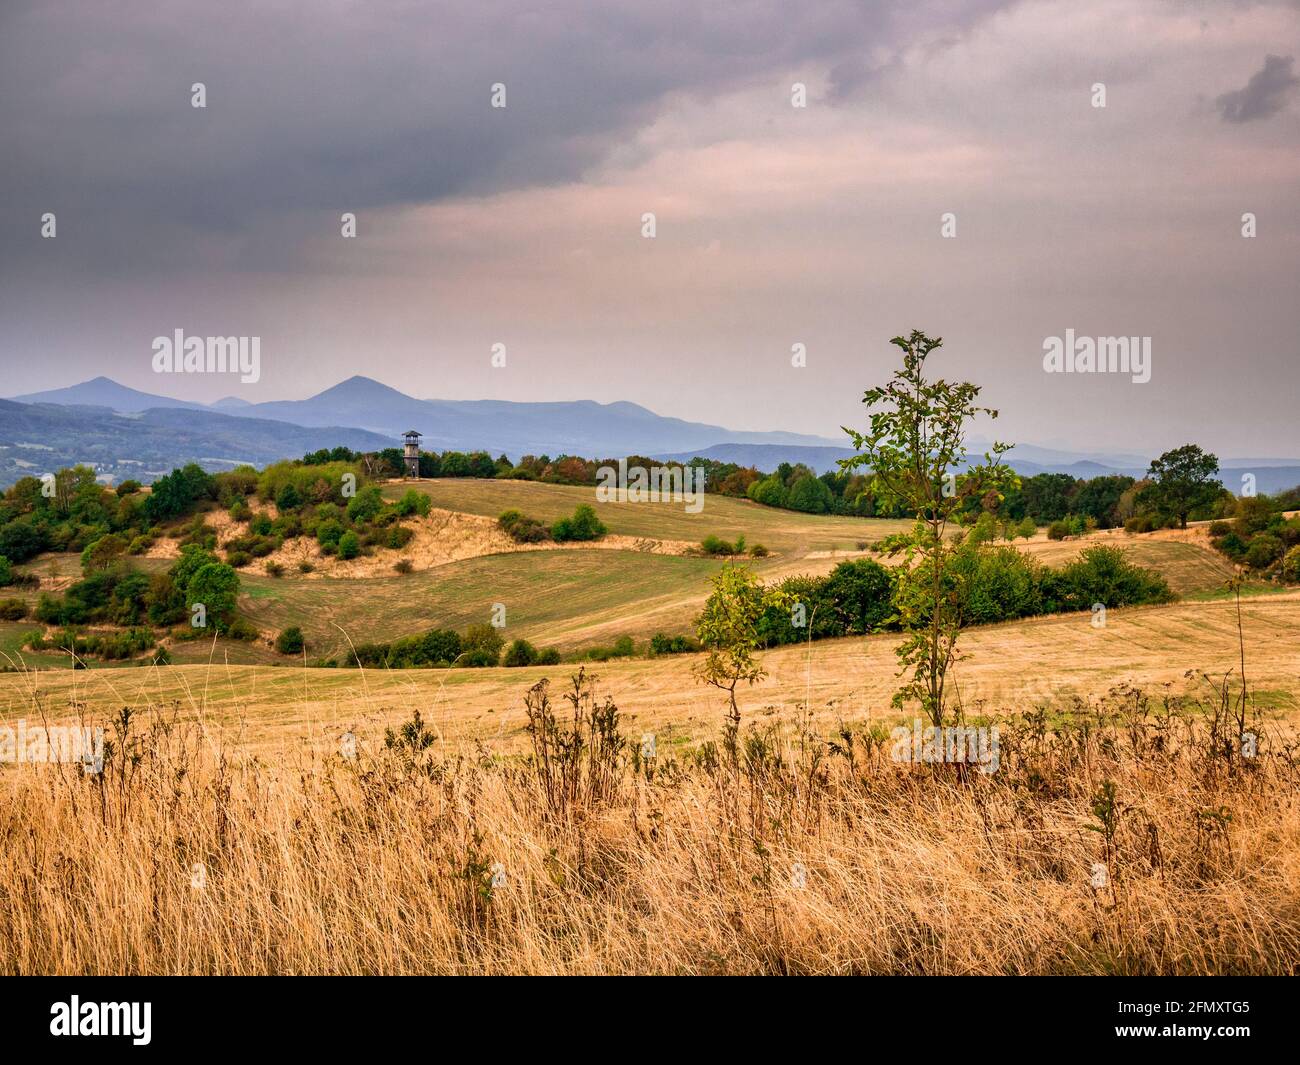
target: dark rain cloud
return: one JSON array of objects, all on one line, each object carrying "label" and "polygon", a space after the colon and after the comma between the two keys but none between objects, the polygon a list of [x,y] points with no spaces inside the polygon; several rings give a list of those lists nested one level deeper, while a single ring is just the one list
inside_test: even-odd
[{"label": "dark rain cloud", "polygon": [[[172,268],[179,263],[226,268],[266,268],[256,234],[268,224],[287,237],[319,228],[313,213],[419,203],[573,180],[656,115],[667,93],[711,94],[806,67],[810,78],[847,56],[904,42],[927,25],[977,20],[992,7],[990,0],[831,2],[803,6],[772,0],[713,5],[684,0],[520,4],[507,2],[421,4],[390,2],[271,5],[174,0],[162,4],[7,2],[0,18],[0,128],[6,132],[0,231],[7,268],[21,270],[24,257],[37,256],[39,215],[56,211],[62,237],[77,238],[77,263],[88,269],[129,273]],[[505,110],[489,107],[490,87],[499,81],[508,87]],[[207,109],[191,108],[191,84],[206,84]]]},{"label": "dark rain cloud", "polygon": [[1270,117],[1282,110],[1290,93],[1300,81],[1292,72],[1294,56],[1266,55],[1263,67],[1251,77],[1244,88],[1221,94],[1215,101],[1224,122],[1239,123]]}]

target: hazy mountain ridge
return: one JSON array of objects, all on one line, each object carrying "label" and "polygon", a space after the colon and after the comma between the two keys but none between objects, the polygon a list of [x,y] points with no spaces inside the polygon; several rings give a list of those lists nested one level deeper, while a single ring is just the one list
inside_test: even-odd
[{"label": "hazy mountain ridge", "polygon": [[[412,428],[422,433],[426,450],[485,450],[517,459],[525,454],[573,454],[595,458],[640,454],[681,462],[697,456],[770,470],[784,462],[803,463],[821,474],[853,452],[832,439],[787,432],[746,432],[660,415],[633,402],[460,400],[420,399],[358,374],[305,399],[252,403],[232,395],[207,405],[143,393],[102,376],[68,387],[0,401],[0,481],[7,484],[31,470],[78,461],[95,462],[104,476],[150,478],[192,459],[218,468],[243,462],[260,464],[339,444],[364,451],[399,446],[401,433]],[[1143,477],[1150,458],[1133,453],[1084,453],[1019,443],[1004,460],[1024,476],[1050,471],[1082,478],[1116,474]],[[1224,485],[1238,492],[1240,473],[1254,473],[1258,492],[1275,492],[1300,483],[1300,459],[1222,459]],[[972,456],[984,453],[990,443],[974,437],[969,443]]]},{"label": "hazy mountain ridge", "polygon": [[212,470],[227,469],[247,462],[258,466],[321,448],[342,445],[358,450],[373,450],[394,444],[389,438],[348,427],[303,427],[264,419],[241,419],[200,408],[156,408],[122,414],[103,407],[79,405],[26,404],[0,399],[0,486],[6,487],[25,475],[39,475],[81,463],[93,466],[99,475],[115,482],[130,477],[146,482],[192,460]]}]

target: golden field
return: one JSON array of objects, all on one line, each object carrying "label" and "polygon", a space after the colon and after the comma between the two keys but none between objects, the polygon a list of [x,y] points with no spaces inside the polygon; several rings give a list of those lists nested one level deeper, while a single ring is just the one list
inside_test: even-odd
[{"label": "golden field", "polygon": [[[999,769],[902,764],[891,758],[890,729],[912,719],[892,707],[897,633],[782,648],[761,655],[768,676],[740,692],[741,732],[728,740],[721,693],[695,682],[693,654],[526,668],[383,671],[291,665],[268,649],[220,641],[177,644],[178,666],[68,670],[55,657],[23,655],[15,626],[3,648],[17,671],[0,675],[0,723],[104,725],[109,753],[102,776],[67,765],[0,765],[0,972],[21,973],[1293,973],[1300,967],[1300,751],[1300,591],[1254,588],[1238,604],[1220,593],[1224,567],[1193,530],[1188,537],[1127,538],[1137,560],[1161,569],[1185,597],[1175,604],[1110,611],[1103,629],[1087,615],[1058,615],[966,630],[953,676],[967,722],[999,726]],[[494,597],[510,603],[508,632],[575,650],[623,634],[686,630],[718,561],[635,550],[562,550],[477,554],[405,576],[247,577],[243,608],[271,631],[302,616],[341,645],[478,619]],[[655,540],[684,542],[763,525],[775,554],[755,564],[762,576],[827,571],[838,558],[863,553],[851,522],[758,512],[738,501],[706,526],[677,514]],[[1085,544],[1036,539],[1017,545],[1057,565]],[[490,515],[504,486],[487,482],[456,505]],[[654,512],[629,508],[619,535],[647,538]],[[1243,644],[1250,702],[1237,704]],[[1242,757],[1237,733],[1257,736],[1255,756]],[[60,558],[38,561],[52,577]]]}]

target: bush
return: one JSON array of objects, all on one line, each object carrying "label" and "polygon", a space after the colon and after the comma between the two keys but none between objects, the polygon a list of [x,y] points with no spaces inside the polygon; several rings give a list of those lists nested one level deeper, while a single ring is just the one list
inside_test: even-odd
[{"label": "bush", "polygon": [[1164,577],[1157,572],[1131,563],[1121,548],[1094,546],[1083,551],[1077,560],[1058,570],[1043,570],[1040,585],[1044,612],[1089,610],[1094,603],[1100,603],[1108,607],[1169,602],[1174,596]]},{"label": "bush", "polygon": [[514,540],[521,543],[535,543],[551,539],[551,533],[543,523],[516,510],[511,509],[502,513],[498,519],[498,526]]},{"label": "bush", "polygon": [[284,484],[279,490],[275,497],[276,506],[281,513],[302,507],[304,501],[302,496],[293,483],[289,482]]},{"label": "bush", "polygon": [[355,559],[360,553],[360,541],[356,533],[350,530],[340,536],[337,545],[338,557],[343,560]]},{"label": "bush", "polygon": [[1070,533],[1070,528],[1067,522],[1063,520],[1058,520],[1050,524],[1047,531],[1047,537],[1051,540],[1064,540]]},{"label": "bush", "polygon": [[430,501],[429,496],[414,489],[409,489],[400,499],[393,504],[394,511],[401,517],[407,517],[412,515],[427,516],[430,510]]},{"label": "bush", "polygon": [[414,537],[414,530],[402,525],[394,525],[388,531],[386,538],[386,546],[391,549],[400,549],[408,544]]},{"label": "bush", "polygon": [[755,544],[750,549],[750,556],[753,558],[763,558],[769,555],[768,549],[763,544]]},{"label": "bush", "polygon": [[650,653],[655,656],[687,653],[691,653],[701,650],[701,644],[692,636],[678,635],[670,637],[662,633],[657,633],[650,639]]},{"label": "bush", "polygon": [[877,631],[886,626],[893,614],[892,597],[893,582],[889,569],[869,558],[840,562],[825,580],[822,591],[843,631],[848,634],[861,635]]},{"label": "bush", "polygon": [[539,650],[535,662],[538,665],[556,665],[560,663],[561,657],[558,649],[552,647]]},{"label": "bush", "polygon": [[413,563],[408,559],[403,558],[394,563],[394,570],[398,573],[404,575],[411,573],[413,570]]},{"label": "bush", "polygon": [[276,638],[275,646],[278,653],[285,655],[297,655],[303,653],[305,642],[301,628],[297,626],[292,626],[281,631]]},{"label": "bush", "polygon": [[1280,569],[1280,575],[1283,580],[1289,583],[1300,583],[1300,546],[1290,548],[1284,557]]},{"label": "bush", "polygon": [[474,667],[489,667],[498,665],[504,640],[498,630],[490,624],[482,623],[469,627],[462,641],[463,656],[461,660],[464,665]]},{"label": "bush", "polygon": [[267,575],[276,578],[282,577],[284,573],[284,566],[278,562],[272,560],[265,563],[265,571]]},{"label": "bush", "polygon": [[1264,569],[1282,557],[1285,549],[1280,538],[1268,532],[1260,532],[1252,537],[1246,549],[1244,556],[1244,562],[1253,569]]},{"label": "bush", "polygon": [[507,667],[518,667],[532,665],[536,663],[538,656],[536,648],[526,640],[516,639],[510,645],[505,654],[502,664]]},{"label": "bush", "polygon": [[551,535],[557,542],[576,541],[589,541],[597,539],[606,534],[607,528],[598,518],[594,509],[588,504],[580,504],[571,518],[561,518],[551,526]]},{"label": "bush", "polygon": [[1135,515],[1124,521],[1124,531],[1131,533],[1147,533],[1160,528],[1162,523],[1156,514],[1150,512]]},{"label": "bush", "polygon": [[1221,520],[1217,520],[1210,523],[1208,531],[1210,537],[1215,538],[1226,536],[1232,529],[1232,525],[1227,521]]},{"label": "bush", "polygon": [[314,564],[309,561],[303,560],[298,563],[298,568],[299,572],[305,574],[313,572],[315,568]]},{"label": "bush", "polygon": [[1011,547],[1001,547],[959,552],[953,561],[953,569],[960,579],[961,612],[964,624],[988,624],[1041,613],[1042,607],[1038,567],[1030,557]]},{"label": "bush", "polygon": [[712,556],[730,556],[737,553],[735,545],[715,535],[709,534],[701,541],[700,548],[704,554]]},{"label": "bush", "polygon": [[27,616],[28,610],[27,604],[22,600],[14,598],[0,600],[0,620],[13,621],[21,620]]},{"label": "bush", "polygon": [[384,501],[380,489],[375,486],[370,486],[361,490],[348,502],[346,510],[348,518],[354,523],[364,523],[370,521],[380,514],[384,507]]}]

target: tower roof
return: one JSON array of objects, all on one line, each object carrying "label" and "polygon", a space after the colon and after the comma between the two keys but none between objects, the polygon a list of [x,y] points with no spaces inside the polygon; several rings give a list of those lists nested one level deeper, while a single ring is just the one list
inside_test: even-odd
[{"label": "tower roof", "polygon": [[405,432],[403,437],[420,437],[422,434],[417,431],[413,429]]}]

